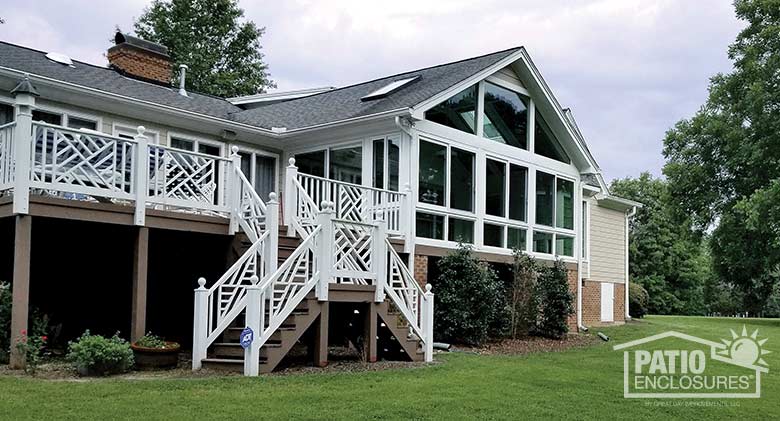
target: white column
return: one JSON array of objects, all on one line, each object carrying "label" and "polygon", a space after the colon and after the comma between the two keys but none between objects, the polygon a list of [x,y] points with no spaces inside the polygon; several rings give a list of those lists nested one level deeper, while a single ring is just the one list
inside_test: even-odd
[{"label": "white column", "polygon": [[138,226],[145,226],[145,218],[146,204],[148,191],[149,158],[148,143],[148,139],[145,135],[145,126],[138,126],[136,135],[134,138],[136,142],[135,164],[134,186],[136,197],[134,223]]},{"label": "white column", "polygon": [[317,217],[317,225],[322,227],[318,244],[318,256],[316,256],[319,260],[318,265],[320,277],[316,290],[316,294],[319,301],[328,301],[328,285],[331,279],[334,261],[334,241],[333,218],[333,203],[328,201],[321,202],[321,210]]},{"label": "white column", "polygon": [[231,162],[226,179],[225,186],[227,194],[228,205],[231,212],[230,223],[230,233],[234,234],[238,231],[239,225],[238,223],[239,219],[241,202],[242,188],[243,188],[239,174],[241,170],[241,158],[238,153],[239,149],[237,146],[232,146],[230,158]]},{"label": "white column", "polygon": [[284,223],[288,228],[288,233],[292,233],[294,229],[294,219],[296,215],[296,210],[298,199],[298,192],[294,182],[297,178],[298,173],[298,169],[295,165],[295,158],[291,157],[288,162],[290,164],[286,167],[285,186],[283,201],[284,210],[283,214],[284,218]]},{"label": "white column", "polygon": [[208,291],[205,287],[206,282],[205,278],[198,278],[199,287],[195,291],[193,334],[193,349],[192,366],[193,370],[201,369],[202,360],[206,358],[207,353],[208,319]]},{"label": "white column", "polygon": [[385,298],[385,285],[387,282],[387,259],[389,250],[385,240],[387,237],[387,224],[380,212],[373,223],[377,224],[373,230],[373,247],[371,259],[374,273],[376,274],[375,291],[375,302],[383,302]]},{"label": "white column", "polygon": [[30,171],[32,158],[31,154],[32,144],[35,140],[32,130],[32,110],[35,105],[35,96],[29,93],[21,92],[15,96],[16,110],[14,138],[14,147],[15,153],[14,162],[15,168],[13,202],[13,212],[16,214],[27,214],[29,210],[30,180]]},{"label": "white column", "polygon": [[415,212],[415,200],[413,191],[409,183],[404,183],[402,192],[404,193],[401,200],[401,206],[399,218],[399,229],[403,234],[405,239],[404,246],[404,252],[413,254],[415,243],[415,221],[416,217]]},{"label": "white column", "polygon": [[258,284],[258,280],[257,276],[251,276],[252,285],[246,287],[247,306],[245,315],[246,319],[246,326],[252,330],[254,338],[249,347],[245,348],[244,363],[244,376],[258,376],[259,372],[259,355],[261,346],[262,328],[261,323],[263,316],[261,310],[264,301],[263,292]]},{"label": "white column", "polygon": [[423,320],[423,324],[422,329],[425,335],[424,342],[424,354],[426,362],[433,362],[433,343],[434,337],[433,333],[434,319],[434,295],[431,291],[432,287],[429,283],[425,287],[426,291],[424,295]]},{"label": "white column", "polygon": [[265,246],[265,250],[266,276],[274,273],[278,266],[278,252],[279,230],[279,205],[276,193],[272,192],[269,195],[269,200],[266,205],[266,228],[269,232],[268,240]]}]

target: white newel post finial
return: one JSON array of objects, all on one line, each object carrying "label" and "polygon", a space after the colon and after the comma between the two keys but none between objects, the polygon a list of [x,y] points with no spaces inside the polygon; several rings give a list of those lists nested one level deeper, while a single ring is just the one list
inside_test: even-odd
[{"label": "white newel post finial", "polygon": [[231,147],[230,164],[232,168],[229,170],[226,185],[228,204],[231,211],[230,224],[230,233],[235,234],[238,230],[238,221],[241,204],[242,187],[240,178],[238,174],[241,172],[241,157],[239,154],[239,148],[235,145]]},{"label": "white newel post finial", "polygon": [[136,143],[135,158],[135,167],[134,184],[136,196],[135,201],[135,210],[134,223],[138,226],[145,226],[145,218],[146,204],[148,192],[149,159],[148,144],[148,139],[145,135],[146,130],[144,126],[138,126],[136,135],[134,139]]},{"label": "white newel post finial", "polygon": [[195,290],[193,337],[193,346],[192,369],[196,370],[201,368],[202,360],[206,358],[207,352],[207,347],[206,345],[208,333],[208,295],[209,291],[205,287],[206,279],[201,277],[198,280],[199,287]]},{"label": "white newel post finial", "polygon": [[264,303],[263,294],[257,276],[253,276],[249,279],[252,285],[246,287],[246,296],[247,300],[246,315],[246,326],[252,330],[253,334],[253,339],[250,345],[244,349],[244,376],[258,376],[259,369],[260,338],[262,334],[263,305]]},{"label": "white newel post finial", "polygon": [[434,311],[434,295],[432,292],[432,286],[426,283],[424,297],[424,309],[423,318],[424,322],[423,331],[425,336],[424,341],[424,354],[426,362],[432,362],[433,358],[433,341]]},{"label": "white newel post finial", "polygon": [[371,259],[374,273],[376,273],[375,294],[375,302],[383,302],[385,299],[385,285],[387,282],[387,256],[389,251],[385,240],[387,235],[387,224],[382,211],[377,211],[374,217],[375,228],[373,233],[373,247]]},{"label": "white newel post finial", "polygon": [[277,195],[274,191],[269,194],[269,199],[266,205],[266,230],[269,230],[268,244],[265,248],[266,254],[266,275],[274,274],[278,266],[278,252],[279,230],[279,203],[277,200]]},{"label": "white newel post finial", "polygon": [[321,201],[321,210],[317,217],[317,225],[321,226],[321,230],[319,242],[319,250],[318,255],[319,263],[317,267],[319,268],[320,278],[316,288],[316,294],[319,301],[328,301],[328,285],[332,276],[331,272],[333,268],[334,252],[333,209],[333,203],[328,201]]},{"label": "white newel post finial", "polygon": [[15,98],[16,111],[14,132],[13,136],[15,145],[14,150],[14,166],[15,170],[13,200],[13,214],[29,214],[30,174],[32,157],[31,153],[32,147],[31,143],[35,141],[36,134],[32,129],[32,112],[35,107],[37,92],[31,84],[26,74],[23,80],[10,92]]},{"label": "white newel post finial", "polygon": [[289,165],[286,167],[285,182],[283,202],[284,210],[283,214],[284,218],[283,224],[288,227],[288,231],[290,232],[294,229],[293,224],[297,202],[297,190],[293,181],[297,179],[298,169],[295,165],[296,161],[294,157],[290,157],[288,161]]}]

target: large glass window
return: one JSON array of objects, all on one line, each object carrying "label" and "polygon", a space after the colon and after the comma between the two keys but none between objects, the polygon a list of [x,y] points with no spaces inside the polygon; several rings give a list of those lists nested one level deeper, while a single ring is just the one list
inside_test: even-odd
[{"label": "large glass window", "polygon": [[424,238],[428,238],[442,240],[444,239],[444,216],[420,212],[416,212],[416,236]]},{"label": "large glass window", "polygon": [[515,92],[486,81],[484,92],[483,131],[483,137],[519,148],[527,149],[528,106],[525,99]]},{"label": "large glass window", "polygon": [[425,141],[420,141],[419,154],[419,202],[443,206],[445,198],[446,164],[447,166],[447,148],[441,145]]},{"label": "large glass window", "polygon": [[562,234],[556,234],[556,246],[555,251],[557,255],[572,257],[574,256],[574,237],[561,235]]},{"label": "large glass window", "polygon": [[385,139],[377,139],[373,141],[373,176],[372,185],[377,188],[385,188]]},{"label": "large glass window", "polygon": [[508,227],[507,244],[507,248],[513,249],[526,250],[526,230],[520,228]]},{"label": "large glass window", "polygon": [[474,212],[474,174],[475,154],[455,148],[451,148],[450,159],[450,207],[456,209]]},{"label": "large glass window", "polygon": [[506,164],[502,162],[488,159],[486,161],[486,185],[485,189],[486,195],[486,214],[502,217],[505,216],[505,198]]},{"label": "large glass window", "polygon": [[0,103],[0,126],[14,121],[15,117],[15,110],[12,105]]},{"label": "large glass window", "polygon": [[457,94],[449,99],[432,108],[425,113],[425,119],[472,134],[476,134],[477,85],[473,85]]},{"label": "large glass window", "polygon": [[473,237],[474,225],[473,221],[455,218],[450,216],[448,226],[448,240],[451,241],[465,243],[473,243]]},{"label": "large glass window", "polygon": [[40,110],[33,110],[32,115],[32,121],[41,121],[45,123],[56,125],[62,125],[62,115],[60,114],[53,113]]},{"label": "large glass window", "polygon": [[559,228],[572,229],[574,228],[574,197],[574,185],[572,181],[561,179],[557,179],[556,192],[556,222],[555,226]]},{"label": "large glass window", "polygon": [[534,152],[537,154],[566,163],[570,163],[570,160],[566,153],[544,120],[539,112],[535,112],[535,129]]},{"label": "large glass window", "polygon": [[487,246],[499,247],[503,247],[504,228],[503,226],[485,223],[483,231],[483,244]]},{"label": "large glass window", "polygon": [[325,177],[325,164],[326,150],[296,154],[295,156],[296,164],[295,164],[300,172],[307,174],[321,177]]},{"label": "large glass window", "polygon": [[537,170],[536,175],[536,223],[539,224],[549,226],[553,226],[555,177],[554,175],[548,174]]},{"label": "large glass window", "polygon": [[549,233],[541,232],[533,232],[533,251],[538,253],[553,254],[553,234]]},{"label": "large glass window", "polygon": [[399,191],[399,173],[400,151],[399,143],[398,139],[388,138],[386,139],[377,139],[373,140],[373,186],[394,191]]},{"label": "large glass window", "polygon": [[329,157],[329,178],[335,180],[361,185],[362,183],[362,146],[355,146],[353,147],[338,149],[331,149]]},{"label": "large glass window", "polygon": [[526,199],[527,169],[518,165],[510,164],[509,183],[510,183],[509,196],[509,218],[521,221],[526,221]]},{"label": "large glass window", "polygon": [[83,128],[91,130],[97,130],[97,122],[92,120],[80,118],[69,116],[67,124],[69,128],[75,129],[79,129]]}]

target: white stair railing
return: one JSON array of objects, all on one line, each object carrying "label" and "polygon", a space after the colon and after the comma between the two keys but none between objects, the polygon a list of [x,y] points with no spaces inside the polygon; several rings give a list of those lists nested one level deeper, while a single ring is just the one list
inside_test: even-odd
[{"label": "white stair railing", "polygon": [[433,331],[433,317],[434,295],[431,291],[431,284],[426,284],[425,290],[422,289],[387,238],[385,242],[387,249],[389,266],[387,276],[387,281],[384,286],[385,293],[390,299],[406,320],[410,329],[410,333],[414,334],[423,342],[426,362],[432,361]]},{"label": "white stair railing", "polygon": [[0,126],[0,193],[13,187],[14,179],[14,141],[15,122],[11,122]]}]

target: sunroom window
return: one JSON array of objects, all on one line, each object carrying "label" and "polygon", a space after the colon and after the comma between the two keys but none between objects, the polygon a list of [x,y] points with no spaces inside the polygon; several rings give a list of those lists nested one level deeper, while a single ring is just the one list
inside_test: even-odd
[{"label": "sunroom window", "polygon": [[501,217],[505,216],[505,198],[506,168],[506,164],[503,162],[487,159],[486,164],[486,188],[485,192],[486,204],[486,214]]},{"label": "sunroom window", "polygon": [[445,146],[425,141],[420,141],[419,154],[419,202],[443,206],[445,202],[445,191],[447,156],[447,147]]},{"label": "sunroom window", "polygon": [[574,182],[560,178],[537,170],[536,177],[536,223],[541,225],[572,230],[574,227]]},{"label": "sunroom window", "polygon": [[569,164],[570,160],[565,151],[556,138],[538,111],[535,114],[535,129],[534,152],[537,154]]},{"label": "sunroom window", "polygon": [[420,212],[416,212],[416,236],[418,237],[442,240],[444,239],[444,221],[445,217],[441,215]]},{"label": "sunroom window", "polygon": [[311,175],[321,177],[325,177],[325,167],[326,151],[324,150],[319,151],[295,154],[296,165],[300,172]]},{"label": "sunroom window", "polygon": [[399,141],[394,138],[388,138],[384,139],[377,139],[373,140],[373,186],[377,188],[381,188],[395,191],[399,191],[399,172],[400,152]]},{"label": "sunroom window", "polygon": [[484,92],[483,127],[483,137],[502,143],[523,149],[527,149],[527,142],[528,108],[526,100],[518,93],[491,83],[486,82]]},{"label": "sunroom window", "polygon": [[474,172],[475,154],[455,148],[451,148],[450,159],[450,184],[451,188],[450,193],[450,207],[456,209],[474,212]]},{"label": "sunroom window", "polygon": [[536,223],[541,225],[552,226],[554,218],[554,203],[555,199],[554,195],[555,187],[555,176],[553,175],[538,171],[536,174]]},{"label": "sunroom window", "polygon": [[362,146],[360,146],[338,149],[331,149],[329,160],[329,178],[335,180],[361,185],[362,183]]},{"label": "sunroom window", "polygon": [[470,244],[473,243],[474,229],[474,223],[473,221],[456,218],[451,216],[447,219],[449,220],[448,229],[448,241],[466,243]]},{"label": "sunroom window", "polygon": [[572,181],[561,179],[557,179],[556,192],[556,228],[573,229],[574,227],[574,185]]},{"label": "sunroom window", "polygon": [[476,134],[477,85],[473,85],[425,112],[425,119],[472,134]]}]

